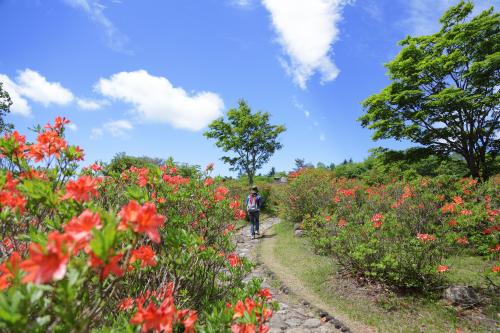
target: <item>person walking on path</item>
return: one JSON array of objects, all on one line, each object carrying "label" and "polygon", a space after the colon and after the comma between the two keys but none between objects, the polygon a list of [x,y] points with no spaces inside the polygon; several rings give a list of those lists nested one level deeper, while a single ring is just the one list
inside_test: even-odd
[{"label": "person walking on path", "polygon": [[250,194],[247,198],[245,202],[246,209],[247,211],[247,215],[251,225],[251,235],[252,239],[255,239],[255,235],[260,235],[259,230],[259,215],[262,204],[262,199],[258,192],[258,188],[255,186],[253,186]]}]

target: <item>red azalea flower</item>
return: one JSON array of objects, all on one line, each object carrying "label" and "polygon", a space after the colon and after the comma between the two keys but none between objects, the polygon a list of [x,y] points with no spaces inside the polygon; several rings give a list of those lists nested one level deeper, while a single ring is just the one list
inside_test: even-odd
[{"label": "red azalea flower", "polygon": [[213,180],[213,179],[209,177],[210,178],[206,178],[204,182],[204,186],[208,186],[212,185],[214,181]]},{"label": "red azalea flower", "polygon": [[0,264],[0,291],[8,288],[11,284],[12,280],[17,274],[22,259],[18,252],[14,251],[10,256],[8,260]]},{"label": "red azalea flower", "polygon": [[196,332],[195,325],[195,324],[197,320],[197,312],[193,310],[179,310],[177,313],[177,317],[184,326],[184,333],[192,333]]},{"label": "red azalea flower", "polygon": [[83,211],[78,218],[74,217],[64,226],[64,230],[66,234],[70,235],[76,242],[75,251],[78,251],[86,246],[91,237],[91,232],[94,228],[97,229],[101,229],[102,227],[100,217],[98,213],[94,213],[89,210]]},{"label": "red azalea flower", "polygon": [[155,257],[155,253],[153,249],[149,246],[141,246],[141,247],[137,249],[132,251],[131,259],[130,260],[130,264],[132,264],[136,261],[141,261],[141,268],[147,267],[148,266],[155,267],[157,263]]},{"label": "red azalea flower", "polygon": [[417,236],[417,238],[421,240],[423,242],[433,241],[437,238],[436,237],[435,235],[424,234],[418,233]]},{"label": "red azalea flower", "polygon": [[118,309],[122,311],[126,311],[131,309],[133,308],[135,304],[135,300],[133,298],[129,297],[122,299],[118,305]]},{"label": "red azalea flower", "polygon": [[124,254],[120,253],[108,259],[108,263],[103,267],[101,274],[101,281],[105,279],[111,274],[112,274],[117,277],[121,277],[124,273],[123,269],[120,267],[119,262],[123,256],[123,255]]},{"label": "red azalea flower", "polygon": [[158,229],[165,223],[165,217],[156,213],[156,206],[151,203],[147,203],[141,206],[135,201],[130,201],[127,205],[122,208],[119,215],[122,219],[118,230],[125,230],[129,226],[131,226],[133,231],[137,233],[145,233],[153,242],[158,243],[160,242],[160,235]]},{"label": "red azalea flower", "polygon": [[81,202],[89,200],[91,196],[97,197],[99,194],[97,190],[97,187],[99,183],[99,180],[85,175],[75,181],[71,180],[66,184],[66,194],[61,199],[64,200],[71,198],[78,202]]},{"label": "red azalea flower", "polygon": [[338,222],[338,227],[341,228],[345,227],[347,225],[347,221],[344,219],[340,219]]},{"label": "red azalea flower", "polygon": [[446,265],[439,265],[437,269],[437,270],[439,273],[443,273],[449,270],[449,267]]},{"label": "red azalea flower", "polygon": [[51,232],[48,236],[48,240],[44,249],[40,244],[34,243],[31,244],[29,249],[30,255],[28,259],[20,263],[20,268],[28,274],[22,280],[23,283],[32,282],[38,284],[48,283],[48,282],[60,280],[64,277],[69,260],[71,243],[73,240],[69,235],[61,234],[57,232]]},{"label": "red azalea flower", "polygon": [[458,244],[465,245],[469,244],[469,242],[467,238],[468,237],[460,237],[456,239],[456,241]]},{"label": "red azalea flower", "polygon": [[271,300],[272,298],[272,294],[271,294],[269,289],[267,288],[263,289],[260,289],[260,290],[257,295],[263,297],[267,300]]},{"label": "red azalea flower", "polygon": [[452,219],[454,220],[450,220],[448,223],[449,226],[454,227],[458,225],[456,224],[458,224],[456,220]]},{"label": "red azalea flower", "polygon": [[467,209],[462,209],[460,212],[461,215],[465,215],[467,216],[472,214],[472,211]]},{"label": "red azalea flower", "polygon": [[241,259],[239,257],[236,253],[231,253],[231,254],[227,256],[227,258],[231,266],[234,267],[241,263]]},{"label": "red azalea flower", "polygon": [[219,201],[224,200],[226,196],[229,191],[228,189],[222,186],[220,186],[215,190],[215,194],[214,197],[215,201]]},{"label": "red azalea flower", "polygon": [[500,266],[495,266],[492,268],[492,272],[495,273],[500,273]]}]

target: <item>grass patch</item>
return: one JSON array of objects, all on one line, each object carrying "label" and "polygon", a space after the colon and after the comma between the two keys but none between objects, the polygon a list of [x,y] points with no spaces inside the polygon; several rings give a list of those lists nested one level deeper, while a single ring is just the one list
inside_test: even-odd
[{"label": "grass patch", "polygon": [[[374,294],[372,290],[346,285],[345,281],[335,279],[338,267],[331,259],[314,254],[306,239],[294,237],[292,227],[289,223],[282,223],[273,227],[276,234],[276,241],[271,253],[262,253],[262,255],[271,255],[276,262],[285,267],[302,283],[300,287],[312,292],[325,303],[343,313],[353,320],[377,328],[379,332],[453,332],[459,327],[465,332],[490,332],[491,328],[484,327],[463,318],[463,313],[458,313],[457,309],[447,305],[439,299],[439,295],[425,298],[416,296],[399,296],[389,292]],[[450,277],[453,282],[471,283],[466,282],[477,280],[477,258],[452,258],[450,263],[457,271]]]}]

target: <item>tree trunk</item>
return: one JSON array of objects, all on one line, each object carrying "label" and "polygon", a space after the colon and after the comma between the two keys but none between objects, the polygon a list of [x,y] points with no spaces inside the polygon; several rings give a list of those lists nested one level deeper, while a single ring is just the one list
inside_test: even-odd
[{"label": "tree trunk", "polygon": [[254,174],[250,172],[247,173],[248,178],[248,182],[251,187],[253,184]]}]

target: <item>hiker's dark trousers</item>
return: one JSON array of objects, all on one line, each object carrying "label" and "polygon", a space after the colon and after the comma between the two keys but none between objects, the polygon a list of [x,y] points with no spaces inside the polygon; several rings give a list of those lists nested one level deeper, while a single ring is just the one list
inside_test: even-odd
[{"label": "hiker's dark trousers", "polygon": [[254,236],[257,231],[258,234],[259,230],[259,213],[258,211],[256,212],[248,212],[250,224],[251,224],[251,235]]}]

